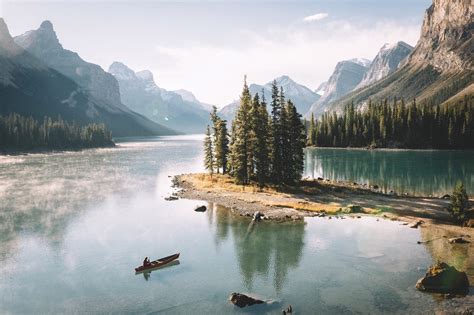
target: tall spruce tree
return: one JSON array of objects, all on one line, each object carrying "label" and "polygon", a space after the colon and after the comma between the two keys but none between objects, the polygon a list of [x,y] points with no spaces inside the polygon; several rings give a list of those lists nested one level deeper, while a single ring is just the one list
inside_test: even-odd
[{"label": "tall spruce tree", "polygon": [[249,172],[249,165],[251,165],[251,161],[249,161],[250,140],[251,122],[249,115],[251,107],[251,96],[245,77],[244,81],[244,85],[240,99],[240,104],[233,122],[233,127],[232,144],[230,148],[232,160],[233,175],[237,182],[244,185],[249,183],[250,179]]},{"label": "tall spruce tree", "polygon": [[260,188],[263,188],[269,176],[270,167],[269,162],[270,152],[269,147],[270,143],[271,133],[269,126],[269,118],[267,110],[267,106],[264,93],[262,89],[262,100],[255,110],[255,136],[254,157],[256,170],[255,171],[256,178],[258,182]]},{"label": "tall spruce tree", "polygon": [[218,119],[217,130],[218,136],[216,137],[217,141],[215,147],[216,165],[217,169],[222,168],[222,173],[225,174],[227,173],[227,168],[229,148],[229,141],[227,129],[227,120]]},{"label": "tall spruce tree", "polygon": [[287,103],[287,116],[289,155],[289,164],[285,168],[287,174],[285,177],[288,184],[296,184],[301,178],[304,167],[304,149],[306,140],[305,129],[301,116],[292,102],[289,100]]},{"label": "tall spruce tree", "polygon": [[278,183],[282,181],[282,176],[281,171],[283,166],[282,155],[282,120],[281,122],[282,108],[283,104],[281,104],[280,99],[280,95],[279,91],[278,86],[275,79],[272,84],[271,117],[272,138],[271,141],[271,175],[273,183]]},{"label": "tall spruce tree", "polygon": [[218,148],[216,144],[220,142],[219,137],[219,130],[220,118],[217,114],[217,107],[213,105],[212,110],[210,117],[211,121],[213,125],[212,129],[213,131],[212,140],[215,146],[215,152],[214,156],[216,160],[216,172],[219,173],[220,171],[220,167],[222,167],[222,165],[220,165],[220,160],[221,162],[222,158],[220,154],[221,153]]},{"label": "tall spruce tree", "polygon": [[214,159],[214,155],[212,139],[211,133],[210,126],[207,126],[207,128],[204,143],[204,154],[205,152],[204,161],[204,165],[206,169],[212,175],[214,171],[214,163],[215,163]]}]

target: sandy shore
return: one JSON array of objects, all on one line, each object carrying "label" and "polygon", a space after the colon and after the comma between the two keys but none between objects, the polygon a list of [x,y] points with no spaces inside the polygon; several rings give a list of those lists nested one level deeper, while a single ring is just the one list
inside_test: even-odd
[{"label": "sandy shore", "polygon": [[263,213],[268,220],[300,220],[307,216],[319,216],[325,213],[327,217],[342,216],[341,209],[349,213],[348,207],[359,210],[352,213],[343,214],[351,216],[374,215],[387,219],[402,221],[411,225],[423,220],[420,226],[427,227],[434,225],[451,236],[456,235],[466,235],[474,237],[474,228],[461,227],[453,223],[449,214],[445,209],[450,203],[449,199],[389,195],[380,193],[370,188],[353,183],[332,182],[328,180],[310,180],[302,181],[301,186],[297,188],[288,187],[277,190],[273,187],[267,187],[261,190],[254,185],[243,186],[234,184],[233,180],[227,176],[216,174],[212,176],[205,174],[185,174],[174,177],[174,184],[182,189],[177,193],[180,198],[203,200],[220,204],[229,208],[238,215],[251,216],[257,211]]}]

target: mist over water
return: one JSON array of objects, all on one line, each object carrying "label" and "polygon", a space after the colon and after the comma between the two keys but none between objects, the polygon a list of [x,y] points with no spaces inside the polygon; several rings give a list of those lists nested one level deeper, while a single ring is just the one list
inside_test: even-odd
[{"label": "mist over water", "polygon": [[[390,221],[377,222],[375,218],[336,220],[309,218],[303,223],[253,224],[248,219],[233,216],[229,210],[218,205],[193,200],[164,201],[172,191],[170,175],[202,171],[202,136],[179,136],[140,139],[121,139],[117,149],[100,149],[71,152],[0,157],[0,313],[167,313],[171,314],[280,313],[282,308],[290,303],[298,313],[410,313],[431,310],[439,306],[431,296],[415,291],[414,284],[433,260],[431,253],[435,251],[446,252],[439,245],[432,248],[416,244],[417,240],[432,237]],[[133,272],[146,255],[154,259],[180,251],[180,264],[156,271],[146,276]],[[274,302],[267,306],[259,306],[240,311],[226,301],[231,292],[251,293]],[[206,213],[195,213],[194,206],[203,204],[209,206]],[[464,253],[453,253],[456,260],[465,263]]]}]

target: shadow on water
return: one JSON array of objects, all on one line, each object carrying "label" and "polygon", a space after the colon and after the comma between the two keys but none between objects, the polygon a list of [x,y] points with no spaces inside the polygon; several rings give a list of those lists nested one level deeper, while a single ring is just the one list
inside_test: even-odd
[{"label": "shadow on water", "polygon": [[[271,223],[267,222],[263,223],[254,222],[247,218],[236,217],[226,208],[216,204],[210,203],[210,208],[208,212],[209,222],[215,221],[216,230],[215,233],[215,242],[216,246],[230,237],[233,239],[242,278],[245,286],[247,290],[252,291],[254,281],[257,276],[268,277],[270,271],[273,271],[273,285],[277,293],[281,292],[290,269],[298,267],[302,254],[304,246],[305,225],[304,222],[288,223]],[[275,224],[278,224],[278,232],[275,231]]]},{"label": "shadow on water", "polygon": [[452,192],[454,186],[457,181],[462,180],[469,194],[474,194],[474,165],[471,161],[474,157],[474,151],[428,151],[386,150],[337,149],[325,148],[307,148],[305,154],[305,165],[304,176],[315,178],[320,177],[335,180],[349,181],[364,184],[377,185],[385,192],[407,193],[411,195],[432,195],[439,196]]}]

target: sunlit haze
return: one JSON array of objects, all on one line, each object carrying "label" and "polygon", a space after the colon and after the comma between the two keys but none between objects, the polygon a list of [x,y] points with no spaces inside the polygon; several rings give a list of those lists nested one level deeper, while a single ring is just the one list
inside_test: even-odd
[{"label": "sunlit haze", "polygon": [[237,98],[241,88],[244,74],[248,75],[249,81],[262,84],[282,75],[288,75],[296,81],[314,90],[322,82],[327,80],[338,61],[356,57],[372,59],[384,43],[402,41],[415,45],[419,36],[424,10],[431,4],[430,0],[403,0],[379,2],[374,0],[358,1],[327,0],[306,2],[231,1],[205,2],[192,1],[184,2],[144,1],[105,1],[98,3],[90,1],[37,1],[29,2],[2,0],[0,4],[0,11],[14,36],[39,27],[43,19],[51,21],[64,48],[77,52],[84,60],[101,65],[106,70],[113,61],[121,61],[136,71],[147,69],[153,71],[157,85],[169,90],[185,89],[193,92],[200,101],[223,106]]}]

